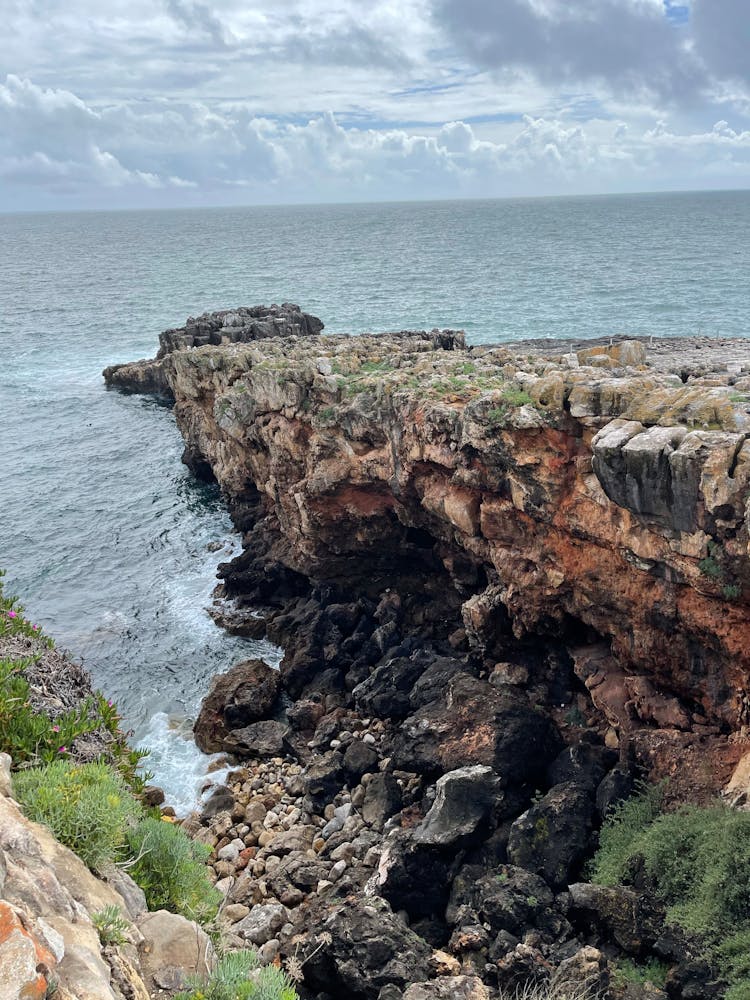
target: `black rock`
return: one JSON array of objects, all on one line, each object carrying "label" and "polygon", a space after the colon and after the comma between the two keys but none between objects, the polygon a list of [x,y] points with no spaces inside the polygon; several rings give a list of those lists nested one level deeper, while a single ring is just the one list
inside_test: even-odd
[{"label": "black rock", "polygon": [[385,821],[400,810],[402,806],[402,796],[401,789],[397,781],[389,774],[379,772],[373,776],[367,785],[364,800],[361,811],[362,816],[366,823],[377,829],[382,829]]},{"label": "black rock", "polygon": [[508,858],[511,863],[539,874],[552,886],[559,887],[566,885],[577,871],[589,845],[594,807],[592,799],[583,788],[574,782],[567,782],[553,787],[543,798],[524,813],[512,824],[507,849]]},{"label": "black rock", "polygon": [[240,729],[231,730],[226,738],[225,745],[230,751],[239,755],[264,759],[283,756],[290,752],[290,748],[286,740],[289,729],[285,724],[275,721],[263,721],[253,723]]},{"label": "black rock", "polygon": [[351,786],[357,784],[363,775],[377,770],[379,758],[377,752],[370,746],[360,739],[354,739],[346,750],[343,763],[345,773]]},{"label": "black rock", "polygon": [[343,755],[337,751],[329,751],[316,759],[307,767],[304,777],[305,798],[314,812],[322,812],[326,805],[331,802],[342,786],[344,777],[343,766]]}]

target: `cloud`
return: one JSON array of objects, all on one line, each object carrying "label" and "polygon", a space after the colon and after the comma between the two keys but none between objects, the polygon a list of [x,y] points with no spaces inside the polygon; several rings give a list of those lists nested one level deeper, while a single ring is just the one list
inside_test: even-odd
[{"label": "cloud", "polygon": [[504,0],[489,4],[483,0],[436,0],[432,16],[461,55],[474,65],[500,73],[527,72],[550,86],[596,87],[615,95],[629,95],[684,106],[702,104],[718,93],[717,84],[732,78],[750,81],[750,62],[747,57],[749,14],[746,0],[694,0],[691,7],[655,0]]},{"label": "cloud", "polygon": [[686,186],[708,179],[719,185],[735,184],[750,167],[750,132],[721,120],[708,130],[681,133],[663,122],[639,131],[618,122],[588,126],[540,116],[524,116],[520,123],[506,123],[501,138],[485,138],[467,121],[452,120],[431,131],[417,129],[344,127],[330,111],[296,123],[256,115],[238,103],[220,112],[200,102],[115,104],[96,110],[69,91],[38,87],[30,81],[11,76],[0,88],[0,172],[5,189],[26,190],[32,207],[38,191],[53,192],[75,205],[77,199],[107,190],[118,204],[148,203],[173,204],[197,196],[206,202],[348,200],[387,198],[485,196],[643,188],[645,176],[651,187]]},{"label": "cloud", "polygon": [[750,13],[746,0],[693,0],[690,12],[690,19],[696,52],[703,60],[709,71],[718,79],[734,78],[750,83]]}]

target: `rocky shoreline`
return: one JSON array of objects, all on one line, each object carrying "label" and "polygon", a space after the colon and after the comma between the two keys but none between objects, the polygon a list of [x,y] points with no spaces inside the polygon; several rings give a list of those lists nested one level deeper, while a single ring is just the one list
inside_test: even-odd
[{"label": "rocky shoreline", "polygon": [[[252,944],[297,972],[301,997],[379,1000],[504,997],[526,982],[551,983],[551,996],[566,996],[564,982],[629,998],[722,997],[723,986],[645,894],[590,885],[584,875],[604,814],[642,778],[668,778],[672,801],[709,801],[730,784],[735,802],[745,795],[750,638],[747,504],[750,472],[750,355],[743,343],[673,344],[606,339],[603,343],[466,347],[461,333],[440,331],[345,338],[320,336],[320,321],[286,305],[209,314],[163,336],[157,359],[106,370],[107,385],[171,397],[186,446],[184,460],[198,475],[218,480],[244,538],[243,554],[223,567],[213,617],[238,635],[266,635],[286,650],[279,673],[254,660],[215,680],[195,728],[199,747],[231,753],[239,766],[184,828],[214,849],[213,870],[226,899],[221,911],[230,945]],[[639,963],[655,955],[669,967],[665,988],[619,982],[613,972],[623,956]]]}]

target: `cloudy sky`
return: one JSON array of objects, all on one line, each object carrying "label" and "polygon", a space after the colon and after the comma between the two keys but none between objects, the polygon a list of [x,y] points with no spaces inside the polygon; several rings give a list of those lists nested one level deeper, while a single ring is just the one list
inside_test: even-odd
[{"label": "cloudy sky", "polygon": [[709,188],[750,187],[750,3],[746,0],[412,0],[0,0],[4,28],[0,64],[0,210],[95,207],[135,207],[529,195]]}]

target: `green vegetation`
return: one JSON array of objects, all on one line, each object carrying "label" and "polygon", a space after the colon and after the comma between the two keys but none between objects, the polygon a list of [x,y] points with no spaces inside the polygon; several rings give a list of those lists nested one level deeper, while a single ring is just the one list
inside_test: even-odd
[{"label": "green vegetation", "polygon": [[[112,763],[134,791],[139,792],[151,775],[138,773],[138,769],[148,752],[130,748],[125,734],[119,727],[119,718],[116,707],[99,692],[83,700],[76,708],[54,714],[42,711],[34,701],[26,674],[54,645],[51,639],[43,635],[41,627],[26,619],[23,608],[15,597],[5,595],[3,587],[4,571],[0,570],[0,751],[10,754],[14,768],[47,763],[60,759],[69,759],[74,755],[76,739],[98,733],[104,758]],[[32,640],[32,653],[27,656],[1,655],[18,638]]]},{"label": "green vegetation", "polygon": [[[65,669],[65,663],[38,626],[28,622],[15,598],[4,596],[0,570],[0,653],[17,648],[16,638],[39,640],[22,646],[31,649],[30,656],[0,656],[0,751],[10,753],[14,770],[14,794],[28,817],[49,827],[57,839],[77,853],[94,871],[115,863],[125,865],[142,888],[152,909],[165,908],[209,925],[216,915],[221,896],[211,883],[205,863],[211,848],[190,840],[180,828],[148,814],[137,797],[150,775],[136,772],[147,752],[130,748],[114,705],[97,692],[74,708],[51,716],[33,702],[33,691],[25,674],[45,656],[57,657],[49,665],[50,671]],[[117,943],[126,923],[108,907],[96,916],[95,922],[104,943]],[[76,740],[88,735],[87,748],[101,746],[100,759],[83,763],[75,760]]]},{"label": "green vegetation", "polygon": [[141,808],[131,793],[121,775],[104,763],[77,764],[67,760],[58,760],[44,766],[25,770],[17,774],[14,781],[14,794],[30,819],[47,825],[61,842],[72,849],[93,870],[123,858],[127,823],[139,815]]},{"label": "green vegetation", "polygon": [[651,959],[643,964],[638,964],[627,958],[619,959],[613,969],[612,981],[615,986],[623,987],[631,984],[644,985],[648,983],[660,989],[664,988],[668,970],[668,966],[656,959]]},{"label": "green vegetation", "polygon": [[604,885],[629,884],[638,869],[645,876],[656,899],[665,907],[667,922],[678,926],[700,943],[706,959],[711,962],[717,974],[729,982],[728,1000],[750,999],[750,814],[718,804],[707,807],[685,806],[674,812],[661,812],[662,787],[644,790],[615,809],[601,831],[600,846],[592,866],[592,880]]},{"label": "green vegetation", "polygon": [[225,955],[219,959],[213,971],[208,977],[194,979],[188,990],[177,995],[176,1000],[298,1000],[296,991],[286,973],[272,966],[262,966],[256,953],[252,951],[237,951]]},{"label": "green vegetation", "polygon": [[742,587],[731,580],[732,573],[727,568],[722,545],[710,538],[707,543],[707,555],[699,561],[698,567],[702,575],[723,585],[721,590],[723,597],[727,600],[738,600],[742,593]]},{"label": "green vegetation", "polygon": [[144,891],[149,908],[154,910],[163,908],[208,925],[216,916],[221,897],[208,878],[206,862],[212,850],[208,846],[189,839],[180,828],[162,820],[149,817],[141,820],[136,827],[127,831],[127,843],[133,860],[129,867],[130,874]]},{"label": "green vegetation", "polygon": [[123,918],[119,907],[110,905],[92,914],[92,921],[98,932],[102,945],[122,945],[126,943],[126,933],[128,929],[128,922]]},{"label": "green vegetation", "polygon": [[523,405],[529,405],[533,403],[532,399],[528,392],[516,386],[508,386],[502,393],[502,398],[504,402],[513,407],[519,407]]}]

